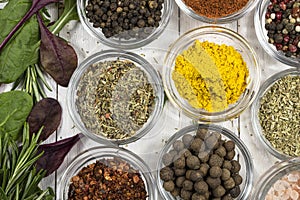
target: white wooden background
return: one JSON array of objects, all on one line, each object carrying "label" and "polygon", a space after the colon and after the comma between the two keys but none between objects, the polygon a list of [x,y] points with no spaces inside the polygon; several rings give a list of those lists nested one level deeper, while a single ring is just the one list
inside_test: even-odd
[{"label": "white wooden background", "polygon": [[[157,162],[158,154],[170,136],[180,129],[193,122],[167,101],[162,115],[158,123],[151,132],[138,141],[124,147],[134,152],[144,159],[154,172]],[[208,25],[197,21],[187,16],[175,5],[174,6],[170,22],[166,29],[160,37],[145,47],[132,50],[132,51],[145,56],[160,72],[162,68],[164,55],[170,44],[182,34],[193,28],[201,26]],[[276,159],[265,150],[253,133],[251,124],[250,109],[247,109],[240,117],[233,120],[221,123],[221,125],[231,130],[240,137],[250,150],[254,165],[254,184],[262,174],[277,161]],[[259,58],[259,64],[262,71],[262,82],[276,72],[286,69],[288,66],[280,63],[265,53],[257,40],[254,28],[254,24],[259,22],[253,22],[254,10],[239,20],[229,24],[220,25],[231,29],[237,32],[247,39],[256,52]],[[75,21],[70,23],[61,31],[59,35],[68,41],[76,50],[79,56],[79,61],[97,52],[111,48],[102,44],[96,39],[92,37],[85,31],[80,23]],[[74,135],[80,131],[74,125],[69,115],[66,105],[66,95],[67,89],[59,86],[49,78],[49,82],[53,89],[51,92],[48,92],[48,96],[58,99],[63,108],[63,115],[61,124],[57,132],[50,137],[46,142],[53,142]],[[52,175],[44,179],[43,186],[50,186],[57,192],[61,176],[68,164],[77,154],[90,147],[100,145],[87,138],[83,138],[72,150],[68,155],[60,168]],[[51,8],[53,19],[59,15],[56,7]],[[2,85],[0,88],[0,92],[7,90],[10,86]]]}]

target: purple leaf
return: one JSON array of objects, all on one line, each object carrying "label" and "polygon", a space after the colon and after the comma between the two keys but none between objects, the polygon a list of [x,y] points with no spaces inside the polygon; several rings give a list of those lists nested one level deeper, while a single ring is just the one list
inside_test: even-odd
[{"label": "purple leaf", "polygon": [[52,34],[43,23],[41,18],[38,14],[38,19],[41,32],[40,56],[41,63],[45,70],[58,84],[62,86],[67,87],[70,79],[73,73],[77,67],[78,62],[77,59],[77,55],[73,48],[64,40]]},{"label": "purple leaf", "polygon": [[44,152],[41,158],[37,161],[36,166],[37,171],[42,170],[46,170],[46,175],[44,176],[47,176],[51,174],[60,167],[60,166],[64,159],[67,154],[76,143],[82,138],[83,134],[80,133],[72,137],[64,139],[54,143],[48,144],[40,145],[38,149],[38,153]]},{"label": "purple leaf", "polygon": [[45,98],[41,100],[36,104],[35,104],[28,117],[27,120],[29,124],[30,133],[37,133],[43,125],[43,128],[39,138],[39,141],[43,141],[47,139],[58,127],[61,121],[62,111],[62,109],[59,103],[56,99],[50,98]]},{"label": "purple leaf", "polygon": [[18,23],[6,37],[2,42],[0,45],[0,52],[8,42],[17,31],[22,27],[25,22],[42,8],[49,4],[57,2],[59,2],[59,0],[33,0],[33,2],[31,7],[29,10]]}]

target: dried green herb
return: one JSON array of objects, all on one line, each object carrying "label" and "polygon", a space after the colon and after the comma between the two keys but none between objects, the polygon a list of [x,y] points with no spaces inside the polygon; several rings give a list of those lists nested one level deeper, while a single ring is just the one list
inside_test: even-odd
[{"label": "dried green herb", "polygon": [[271,144],[274,148],[283,153],[290,156],[300,156],[300,99],[300,76],[290,76],[290,75],[282,78],[273,84],[261,99],[258,117],[265,137]]},{"label": "dried green herb", "polygon": [[77,93],[78,98],[76,103],[80,114],[86,127],[92,132],[99,135],[103,135],[110,139],[124,139],[132,136],[146,123],[153,110],[154,102],[155,99],[153,87],[149,82],[146,74],[131,61],[126,61],[116,60],[97,63],[88,69],[83,76],[79,84]]}]

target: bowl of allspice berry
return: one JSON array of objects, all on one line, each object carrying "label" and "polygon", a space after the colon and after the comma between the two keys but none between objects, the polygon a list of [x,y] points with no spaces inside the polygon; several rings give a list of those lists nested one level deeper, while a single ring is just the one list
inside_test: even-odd
[{"label": "bowl of allspice berry", "polygon": [[191,125],[180,130],[170,138],[160,154],[158,164],[157,179],[157,183],[161,196],[167,200],[184,199],[182,200],[217,199],[227,200],[234,199],[247,199],[250,194],[253,178],[253,165],[249,151],[243,142],[232,132],[220,126],[203,124]]},{"label": "bowl of allspice berry", "polygon": [[155,40],[165,29],[169,21],[172,10],[173,0],[141,0],[137,1],[133,0],[124,0],[120,1],[114,0],[77,0],[77,8],[80,20],[85,30],[98,39],[104,44],[114,48],[131,49],[143,46]]}]

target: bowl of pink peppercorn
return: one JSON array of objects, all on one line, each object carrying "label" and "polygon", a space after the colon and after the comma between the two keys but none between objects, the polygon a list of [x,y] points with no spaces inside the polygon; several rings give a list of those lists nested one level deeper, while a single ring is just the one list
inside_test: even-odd
[{"label": "bowl of pink peppercorn", "polygon": [[255,29],[257,37],[261,45],[266,52],[272,57],[281,62],[290,66],[300,68],[300,0],[261,0],[258,5],[255,12],[254,21],[260,23],[255,23]]}]

